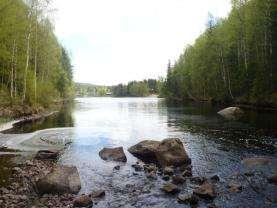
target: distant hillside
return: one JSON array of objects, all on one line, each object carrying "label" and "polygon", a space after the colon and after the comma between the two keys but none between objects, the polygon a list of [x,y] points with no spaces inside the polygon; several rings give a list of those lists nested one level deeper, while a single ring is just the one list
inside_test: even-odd
[{"label": "distant hillside", "polygon": [[109,88],[107,86],[103,86],[97,85],[86,83],[75,83],[75,89],[77,98],[78,97],[90,97],[105,96],[111,94],[108,92],[110,92]]}]

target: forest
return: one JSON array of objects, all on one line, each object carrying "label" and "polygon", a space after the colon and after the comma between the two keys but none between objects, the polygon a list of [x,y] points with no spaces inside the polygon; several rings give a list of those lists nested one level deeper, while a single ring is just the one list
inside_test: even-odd
[{"label": "forest", "polygon": [[182,102],[186,100],[219,102],[222,103],[236,103],[260,106],[266,106],[277,107],[277,71],[276,67],[277,57],[276,51],[277,43],[277,0],[232,0],[232,9],[228,17],[219,19],[209,15],[205,32],[198,37],[193,45],[187,45],[177,61],[172,66],[169,62],[167,77],[163,87],[163,96],[170,101],[175,101]]},{"label": "forest", "polygon": [[87,83],[75,83],[75,93],[77,97],[100,97],[105,96],[110,93],[110,91],[108,87],[106,86],[95,85]]},{"label": "forest", "polygon": [[150,79],[146,79],[148,80],[138,81],[134,81],[128,82],[128,84],[127,85],[121,84],[114,86],[110,87],[111,89],[112,95],[116,97],[143,97],[148,96],[151,94],[159,94],[161,87],[162,80]]},{"label": "forest", "polygon": [[52,21],[53,11],[49,0],[1,0],[0,3],[0,105],[17,105],[40,106],[46,107],[50,104],[54,102],[70,98],[74,95],[73,71],[69,53],[59,42],[54,33],[54,26]]}]

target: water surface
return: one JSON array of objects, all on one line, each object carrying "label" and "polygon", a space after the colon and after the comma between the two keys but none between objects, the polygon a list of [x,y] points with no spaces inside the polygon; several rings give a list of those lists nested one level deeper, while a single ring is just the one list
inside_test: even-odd
[{"label": "water surface", "polygon": [[[182,140],[187,151],[192,160],[193,174],[208,177],[217,173],[222,179],[227,178],[241,168],[241,159],[250,156],[268,156],[276,158],[276,143],[277,117],[275,113],[247,111],[245,116],[238,121],[227,121],[216,113],[220,108],[204,104],[189,103],[182,106],[167,106],[162,99],[154,98],[77,98],[74,106],[68,106],[56,115],[39,122],[28,124],[9,130],[9,133],[24,133],[47,128],[70,127],[51,131],[47,133],[48,138],[52,132],[54,136],[61,135],[72,142],[58,161],[62,164],[77,166],[81,177],[82,185],[81,193],[88,193],[92,190],[99,188],[104,188],[108,196],[95,207],[185,207],[176,202],[176,198],[167,196],[159,190],[163,182],[159,179],[152,181],[146,178],[142,172],[134,177],[131,165],[138,160],[128,153],[127,148],[144,139],[151,139],[160,140],[170,137],[177,137]],[[104,147],[116,147],[123,146],[128,159],[126,164],[102,161],[97,154]],[[240,196],[234,196],[232,203],[227,205],[224,197],[216,199],[216,203],[225,207],[238,207],[237,197],[239,197],[240,203],[263,206],[263,197],[249,191]],[[276,166],[266,170],[267,174],[276,171]],[[122,166],[119,171],[114,171],[113,167],[118,164]],[[205,207],[205,204],[199,205]]]}]

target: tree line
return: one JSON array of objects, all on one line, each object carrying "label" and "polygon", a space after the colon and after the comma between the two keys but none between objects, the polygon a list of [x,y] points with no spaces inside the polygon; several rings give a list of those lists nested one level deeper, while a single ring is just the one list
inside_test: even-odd
[{"label": "tree line", "polygon": [[111,89],[112,95],[116,97],[143,97],[148,96],[151,94],[159,94],[159,93],[161,86],[161,82],[160,80],[152,79],[146,79],[148,80],[138,81],[132,81],[127,83],[129,84],[121,84],[114,86],[110,87]]},{"label": "tree line", "polygon": [[177,61],[173,66],[169,65],[166,79],[163,87],[162,94],[169,100],[182,101],[187,100],[225,102],[235,102],[256,105],[264,105],[277,106],[277,53],[277,0],[232,0],[232,9],[228,17],[223,19],[219,19],[209,15],[207,23],[207,28],[203,34],[198,37],[193,45],[187,45]]},{"label": "tree line", "polygon": [[51,18],[53,11],[50,0],[1,0],[0,3],[0,105],[22,104],[32,106],[36,105],[47,106],[54,101],[71,97],[74,95],[74,89],[71,60],[68,52],[59,42],[54,33],[54,27]]},{"label": "tree line", "polygon": [[110,92],[109,87],[105,86],[93,85],[94,84],[80,83],[75,83],[75,88],[76,96],[81,97],[100,97],[105,96],[110,94]]}]

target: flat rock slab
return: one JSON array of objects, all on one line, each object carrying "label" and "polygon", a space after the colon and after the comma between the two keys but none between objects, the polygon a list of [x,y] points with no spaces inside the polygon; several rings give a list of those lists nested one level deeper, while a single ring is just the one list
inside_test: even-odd
[{"label": "flat rock slab", "polygon": [[118,147],[114,148],[104,148],[99,152],[99,156],[104,160],[111,161],[123,162],[127,162],[127,159],[125,154],[123,150],[123,147]]},{"label": "flat rock slab", "polygon": [[37,191],[41,194],[47,194],[45,193],[52,194],[75,193],[78,193],[81,188],[81,184],[77,168],[75,167],[63,166],[59,166],[55,168],[49,173],[44,177],[40,179],[36,182]]}]

